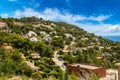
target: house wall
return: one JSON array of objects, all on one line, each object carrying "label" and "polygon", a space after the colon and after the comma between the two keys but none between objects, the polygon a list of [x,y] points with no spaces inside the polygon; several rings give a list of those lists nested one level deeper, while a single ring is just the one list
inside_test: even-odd
[{"label": "house wall", "polygon": [[74,73],[78,76],[80,76],[80,72],[78,67],[70,66],[67,65],[67,71],[70,73]]},{"label": "house wall", "polygon": [[83,68],[75,66],[69,65],[67,65],[67,71],[70,73],[74,73],[78,76],[81,77],[79,76],[83,76],[84,78],[84,74],[90,74],[94,73],[99,75],[100,77],[101,78],[106,76],[106,72],[105,68],[101,67],[97,69],[92,70],[90,69]]},{"label": "house wall", "polygon": [[100,67],[97,69],[93,70],[94,73],[99,75],[101,78],[106,77],[106,69],[104,67]]}]

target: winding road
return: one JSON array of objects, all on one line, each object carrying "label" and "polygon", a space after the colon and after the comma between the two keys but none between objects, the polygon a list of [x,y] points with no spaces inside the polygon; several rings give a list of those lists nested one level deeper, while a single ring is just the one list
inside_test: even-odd
[{"label": "winding road", "polygon": [[65,65],[63,63],[65,62],[63,60],[59,60],[59,55],[56,53],[59,51],[54,51],[54,55],[52,59],[55,63],[55,65],[60,67],[64,72],[66,69]]}]

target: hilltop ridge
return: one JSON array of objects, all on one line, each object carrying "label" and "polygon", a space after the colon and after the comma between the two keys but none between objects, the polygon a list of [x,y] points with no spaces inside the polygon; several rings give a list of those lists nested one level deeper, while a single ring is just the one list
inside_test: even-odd
[{"label": "hilltop ridge", "polygon": [[[7,60],[1,57],[1,56],[5,56],[6,57],[15,63],[12,66],[17,65],[18,65],[15,61],[19,58],[20,58],[20,62],[23,66],[22,62],[25,62],[28,67],[30,67],[29,72],[27,73],[23,72],[23,69],[16,69],[15,71],[11,71],[8,73],[16,75],[17,74],[23,75],[23,74],[30,77],[31,76],[34,78],[46,78],[51,77],[51,75],[56,78],[61,78],[62,70],[67,69],[64,67],[68,64],[73,63],[85,63],[100,66],[102,66],[106,68],[115,68],[114,63],[119,62],[120,58],[120,53],[119,55],[120,49],[120,42],[114,42],[110,40],[106,39],[103,38],[92,33],[88,33],[88,32],[75,25],[64,23],[66,22],[56,22],[43,20],[42,18],[30,17],[24,17],[19,19],[15,18],[0,18],[0,42],[1,46],[0,49],[1,49],[0,53],[5,53],[7,50],[7,55],[11,57],[9,58],[4,54],[0,54],[1,63],[0,65],[2,64],[4,65],[4,61],[10,62]],[[6,46],[11,46],[12,51],[10,51],[4,47],[5,45],[6,43]],[[59,61],[61,65],[57,64],[56,63],[54,59],[56,59]],[[20,52],[24,59],[23,58],[21,62]],[[3,66],[1,67],[0,67],[0,71],[1,71],[4,66]],[[14,57],[14,53],[17,53],[16,57]],[[3,74],[6,75],[5,71],[2,71]],[[8,54],[11,53],[13,54],[11,55]],[[55,50],[56,51],[58,52],[56,54]],[[9,66],[10,70],[11,66]],[[33,65],[32,67],[30,66]]]}]

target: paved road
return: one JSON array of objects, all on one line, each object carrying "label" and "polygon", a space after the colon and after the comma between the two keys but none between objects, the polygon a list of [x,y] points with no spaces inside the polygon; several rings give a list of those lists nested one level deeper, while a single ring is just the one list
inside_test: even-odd
[{"label": "paved road", "polygon": [[56,65],[57,66],[59,66],[64,72],[66,68],[63,63],[65,62],[63,60],[59,60],[58,57],[60,56],[56,53],[59,51],[54,51],[54,57],[52,58]]}]

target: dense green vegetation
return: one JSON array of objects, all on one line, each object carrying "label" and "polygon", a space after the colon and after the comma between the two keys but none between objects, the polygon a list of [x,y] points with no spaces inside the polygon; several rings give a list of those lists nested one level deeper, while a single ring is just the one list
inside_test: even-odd
[{"label": "dense green vegetation", "polygon": [[[62,71],[60,67],[55,65],[55,63],[52,59],[54,56],[54,51],[58,51],[59,58],[63,59],[64,60],[64,64],[66,65],[70,63],[86,63],[99,66],[103,66],[106,68],[115,68],[114,63],[119,62],[120,58],[120,42],[114,42],[95,35],[90,33],[88,33],[82,29],[74,25],[69,24],[62,22],[58,22],[46,21],[41,18],[40,19],[33,17],[24,17],[20,19],[14,18],[0,18],[0,22],[6,23],[6,25],[2,27],[0,27],[0,77],[8,76],[9,77],[19,75],[19,76],[23,76],[30,77],[37,80],[43,79],[48,80],[46,79],[51,78],[51,80],[78,80],[78,76],[77,78],[74,74],[71,75],[66,72]],[[25,62],[25,61],[34,62],[34,66],[38,67],[38,70],[34,70],[29,67]],[[42,57],[38,59],[33,59],[30,55],[34,52],[36,52]],[[11,52],[4,48],[3,44],[5,43],[9,46],[13,46],[13,51]],[[31,37],[32,38],[36,37],[37,41],[31,41]],[[22,53],[25,57],[25,59],[22,58],[20,53]],[[34,32],[30,37],[29,35],[30,31]],[[69,46],[65,49],[63,49],[67,46]],[[90,77],[93,78],[94,76]]]},{"label": "dense green vegetation", "polygon": [[7,51],[2,47],[0,47],[0,60],[1,58],[0,63],[0,74],[1,78],[3,76],[11,76],[17,74],[15,75],[19,74],[23,74],[29,77],[30,76],[32,71],[29,66],[26,65],[23,61],[23,60],[20,55],[18,50],[15,50],[11,53]]}]

